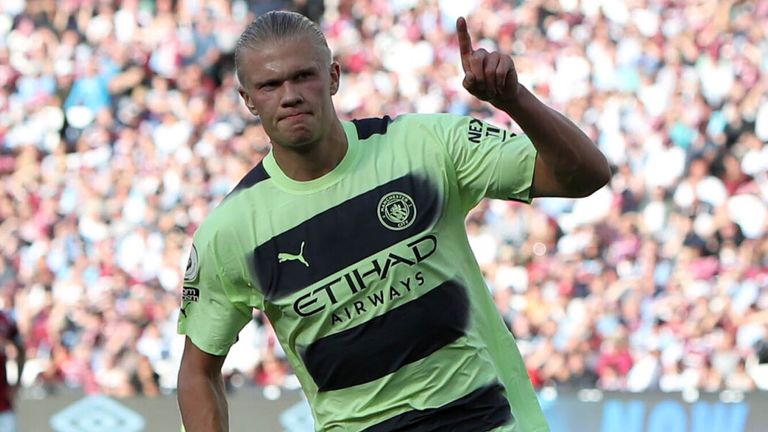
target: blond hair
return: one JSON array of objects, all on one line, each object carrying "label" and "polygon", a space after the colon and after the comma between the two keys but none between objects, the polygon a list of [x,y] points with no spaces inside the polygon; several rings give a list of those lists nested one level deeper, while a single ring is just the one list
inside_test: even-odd
[{"label": "blond hair", "polygon": [[243,83],[240,71],[242,60],[242,52],[246,49],[258,49],[266,44],[280,41],[301,36],[309,36],[322,51],[324,60],[330,65],[332,59],[331,52],[325,37],[320,29],[315,23],[305,16],[295,12],[285,11],[271,11],[256,18],[249,24],[241,35],[235,47],[235,68],[239,81]]}]

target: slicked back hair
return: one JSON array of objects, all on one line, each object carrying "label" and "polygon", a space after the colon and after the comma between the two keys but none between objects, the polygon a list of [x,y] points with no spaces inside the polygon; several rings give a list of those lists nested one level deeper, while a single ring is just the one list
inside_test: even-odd
[{"label": "slicked back hair", "polygon": [[235,67],[238,78],[242,84],[244,79],[241,75],[241,70],[243,51],[247,49],[253,49],[257,50],[267,44],[307,35],[322,51],[326,61],[329,66],[332,59],[330,50],[325,37],[320,29],[315,23],[305,16],[295,12],[285,11],[271,11],[256,18],[247,26],[237,42],[235,49]]}]

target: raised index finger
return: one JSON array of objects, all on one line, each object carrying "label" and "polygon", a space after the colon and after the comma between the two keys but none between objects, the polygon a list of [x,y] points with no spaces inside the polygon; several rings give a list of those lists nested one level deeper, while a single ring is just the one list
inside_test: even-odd
[{"label": "raised index finger", "polygon": [[462,65],[465,72],[471,72],[470,57],[473,51],[472,46],[471,38],[468,30],[467,23],[464,17],[459,17],[457,21],[457,33]]}]

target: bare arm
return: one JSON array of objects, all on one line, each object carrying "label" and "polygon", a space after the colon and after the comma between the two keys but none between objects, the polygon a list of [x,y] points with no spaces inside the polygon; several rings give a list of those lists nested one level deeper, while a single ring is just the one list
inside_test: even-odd
[{"label": "bare arm", "polygon": [[192,343],[187,337],[181,363],[178,378],[178,401],[184,426],[187,432],[229,432],[228,409],[223,380],[221,374],[221,368],[226,357],[222,356],[216,356],[203,352]]},{"label": "bare arm", "polygon": [[465,73],[464,86],[474,96],[489,102],[512,117],[531,140],[538,153],[535,165],[531,197],[547,196],[570,197],[574,198],[588,196],[607,183],[611,175],[609,166],[605,158],[590,139],[572,122],[561,114],[545,105],[523,86],[518,83],[517,74],[512,58],[497,52],[490,53],[484,49],[473,50],[465,19],[459,17],[457,29],[463,69]]},{"label": "bare arm", "polygon": [[550,108],[540,101],[523,86],[519,86],[517,96],[501,109],[513,118],[531,140],[536,148],[538,153],[534,171],[533,186],[530,197],[555,196],[576,198],[588,196],[610,181],[611,172],[606,159],[596,146],[574,123],[558,112]]}]

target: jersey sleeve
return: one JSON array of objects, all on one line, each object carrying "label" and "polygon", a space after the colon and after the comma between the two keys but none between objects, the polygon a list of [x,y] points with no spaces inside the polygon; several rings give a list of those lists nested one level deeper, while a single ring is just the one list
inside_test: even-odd
[{"label": "jersey sleeve", "polygon": [[184,276],[178,326],[178,333],[186,335],[201,350],[213,355],[226,355],[244,326],[251,320],[254,292],[244,279],[237,277],[236,257],[228,257],[227,239],[222,239],[221,233],[210,235],[198,232],[195,236]]},{"label": "jersey sleeve", "polygon": [[484,198],[512,200],[531,203],[530,195],[537,152],[527,135],[516,135],[509,131],[491,124],[471,117],[446,114],[431,115],[429,122],[434,122],[436,133],[446,150],[455,171],[464,210],[468,212]]}]

